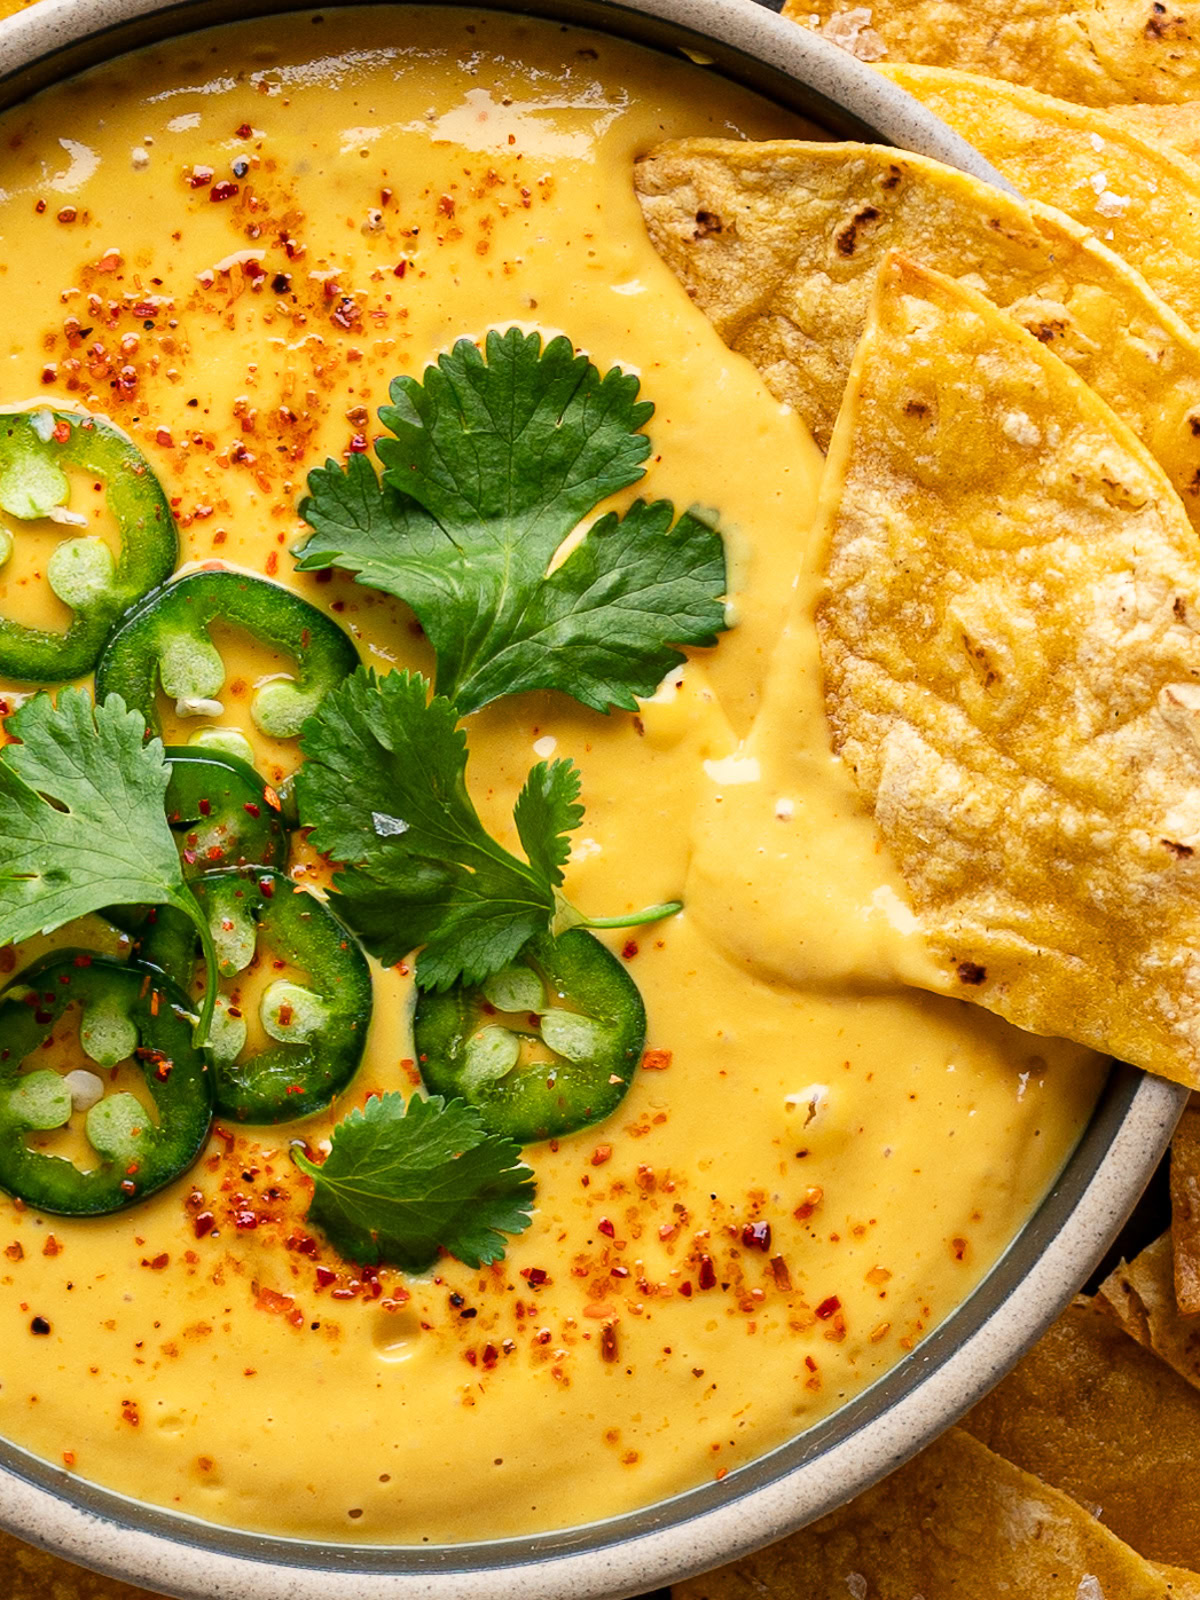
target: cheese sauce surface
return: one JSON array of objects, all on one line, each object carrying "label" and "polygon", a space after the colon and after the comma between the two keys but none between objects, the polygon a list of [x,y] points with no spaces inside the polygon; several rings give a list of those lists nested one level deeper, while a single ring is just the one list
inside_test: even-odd
[{"label": "cheese sauce surface", "polygon": [[[797,122],[691,65],[567,27],[459,11],[372,9],[240,25],[127,59],[49,93],[3,118],[0,174],[1,403],[77,404],[110,415],[139,443],[173,500],[188,563],[227,562],[286,582],[337,619],[377,669],[433,665],[408,611],[339,575],[295,574],[290,554],[307,470],[370,444],[391,377],[419,373],[457,338],[513,326],[567,335],[601,367],[635,371],[655,408],[645,480],[610,503],[619,510],[639,494],[718,512],[729,555],[732,628],[632,715],[595,716],[561,695],[507,699],[468,719],[470,789],[486,824],[513,849],[512,802],[531,764],[549,754],[575,758],[587,807],[564,886],[573,903],[599,916],[678,896],[686,911],[664,924],[607,937],[646,997],[650,1054],[616,1115],[593,1130],[525,1151],[539,1185],[533,1226],[482,1272],[446,1258],[426,1277],[353,1269],[304,1224],[309,1188],[288,1159],[292,1137],[318,1148],[337,1119],[375,1090],[414,1090],[410,977],[375,967],[375,1016],[362,1072],[330,1115],[271,1129],[217,1128],[193,1172],[146,1204],[98,1222],[47,1217],[0,1198],[0,1432],[68,1472],[202,1519],[288,1534],[414,1544],[541,1531],[625,1511],[733,1470],[821,1418],[912,1351],[994,1262],[1058,1171],[1089,1114],[1105,1065],[1079,1047],[1028,1037],[938,988],[896,876],[828,743],[811,611],[820,560],[810,536],[823,463],[803,429],[695,311],[645,238],[631,183],[631,162],[663,137],[802,134]],[[42,574],[62,527],[14,522],[15,555],[0,572],[0,610],[65,626]],[[229,631],[224,721],[245,728],[272,782],[295,767],[295,745],[263,740],[247,714],[254,683],[288,666]],[[162,704],[167,741],[184,742],[204,723]],[[103,537],[106,517],[86,481],[70,499]],[[319,889],[326,867],[296,843],[294,872]],[[120,942],[94,925],[48,942]]]}]

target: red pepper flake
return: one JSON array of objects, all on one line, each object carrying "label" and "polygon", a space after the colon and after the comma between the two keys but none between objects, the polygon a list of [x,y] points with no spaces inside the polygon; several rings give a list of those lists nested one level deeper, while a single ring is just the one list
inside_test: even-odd
[{"label": "red pepper flake", "polygon": [[668,1069],[672,1063],[672,1051],[664,1049],[649,1049],[644,1052],[641,1063],[643,1070],[659,1071]]},{"label": "red pepper flake", "polygon": [[822,1320],[827,1320],[842,1308],[840,1300],[837,1296],[830,1296],[819,1304],[815,1309],[815,1315]]},{"label": "red pepper flake", "polygon": [[188,185],[194,189],[206,187],[211,184],[214,174],[213,169],[206,166],[198,166],[193,168],[187,178]]},{"label": "red pepper flake", "polygon": [[539,1288],[550,1282],[549,1274],[543,1269],[536,1267],[521,1268],[521,1276],[527,1281],[531,1288]]},{"label": "red pepper flake", "polygon": [[237,183],[230,180],[223,180],[212,185],[210,193],[210,200],[214,202],[221,202],[235,197],[240,192],[240,187]]},{"label": "red pepper flake", "polygon": [[606,1164],[612,1157],[612,1147],[607,1144],[601,1144],[595,1147],[590,1159],[590,1163],[594,1168]]},{"label": "red pepper flake", "polygon": [[717,1280],[713,1260],[707,1255],[702,1255],[699,1262],[698,1279],[698,1285],[701,1290],[708,1290],[715,1287]]},{"label": "red pepper flake", "polygon": [[242,139],[248,139],[252,137],[254,130],[250,124],[244,122],[236,129],[235,136]]},{"label": "red pepper flake", "polygon": [[449,195],[443,194],[438,201],[437,208],[438,212],[448,218],[452,218],[455,216],[456,204],[453,198]]},{"label": "red pepper flake", "polygon": [[823,1199],[823,1190],[818,1186],[811,1186],[806,1190],[802,1203],[796,1207],[793,1214],[796,1220],[804,1221],[811,1217]]},{"label": "red pepper flake", "polygon": [[261,813],[261,809],[255,802],[244,802],[243,808],[247,814],[256,819],[260,817]]},{"label": "red pepper flake", "polygon": [[282,811],[282,804],[278,794],[271,786],[264,786],[264,800],[268,807],[277,812]]},{"label": "red pepper flake", "polygon": [[964,1261],[968,1248],[968,1241],[960,1237],[955,1237],[950,1242],[951,1250],[955,1260],[958,1262]]},{"label": "red pepper flake", "polygon": [[769,1223],[764,1221],[757,1221],[744,1225],[741,1236],[743,1245],[766,1252],[770,1248],[771,1240],[771,1228]]},{"label": "red pepper flake", "polygon": [[393,269],[393,275],[399,279],[403,279],[406,274],[408,264],[406,260],[400,260]]},{"label": "red pepper flake", "polygon": [[485,1345],[482,1355],[482,1364],[485,1370],[490,1370],[496,1366],[499,1358],[499,1351],[495,1345],[490,1342]]},{"label": "red pepper flake", "polygon": [[142,1258],[141,1265],[155,1271],[160,1271],[166,1268],[169,1263],[169,1253],[163,1252],[151,1259]]},{"label": "red pepper flake", "polygon": [[64,421],[60,420],[56,424],[52,434],[54,441],[60,444],[66,443],[71,438],[71,430],[69,424]]},{"label": "red pepper flake", "polygon": [[169,429],[164,427],[159,427],[156,431],[155,440],[160,446],[167,447],[172,447],[174,443],[172,435]]},{"label": "red pepper flake", "polygon": [[603,1235],[609,1238],[615,1237],[615,1227],[611,1220],[607,1218],[601,1218],[598,1224],[598,1231]]},{"label": "red pepper flake", "polygon": [[616,1362],[619,1358],[619,1351],[616,1324],[612,1322],[605,1322],[601,1329],[600,1338],[600,1352],[602,1361],[609,1363]]},{"label": "red pepper flake", "polygon": [[61,1253],[62,1247],[53,1234],[49,1234],[47,1238],[42,1251],[43,1256],[48,1257],[55,1257]]},{"label": "red pepper flake", "polygon": [[367,438],[360,433],[355,433],[351,438],[350,442],[347,448],[347,454],[359,454],[364,453],[368,450],[369,446]]},{"label": "red pepper flake", "polygon": [[792,1282],[785,1259],[779,1254],[770,1259],[771,1271],[777,1286],[784,1291],[790,1291],[792,1287]]},{"label": "red pepper flake", "polygon": [[81,953],[73,956],[73,965],[79,968],[83,968],[90,967],[93,959],[90,955]]},{"label": "red pepper flake", "polygon": [[212,807],[211,802],[208,798],[201,798],[198,803],[198,809],[201,816],[208,817],[211,813]]},{"label": "red pepper flake", "polygon": [[629,938],[624,945],[621,952],[622,958],[626,960],[631,960],[637,956],[639,952],[639,946],[635,940]]},{"label": "red pepper flake", "polygon": [[258,1290],[256,1302],[258,1308],[276,1314],[290,1311],[294,1304],[293,1298],[269,1288],[263,1287]]},{"label": "red pepper flake", "polygon": [[274,893],[274,882],[269,878],[263,878],[259,880],[259,890],[265,899],[269,899],[273,897]]},{"label": "red pepper flake", "polygon": [[215,1228],[215,1215],[209,1211],[204,1211],[195,1217],[193,1224],[195,1236],[202,1239]]},{"label": "red pepper flake", "polygon": [[76,1462],[76,1455],[74,1451],[68,1450],[62,1451],[62,1459],[64,1466],[69,1469],[74,1467]]},{"label": "red pepper flake", "polygon": [[240,1230],[252,1230],[258,1228],[258,1218],[254,1212],[244,1209],[234,1212],[234,1218],[235,1226]]},{"label": "red pepper flake", "polygon": [[337,1274],[333,1270],[319,1265],[316,1269],[316,1280],[318,1288],[323,1288],[327,1287],[336,1281]]},{"label": "red pepper flake", "polygon": [[690,1298],[693,1293],[693,1288],[690,1281],[686,1281],[681,1283],[678,1290],[679,1294],[686,1298]]}]

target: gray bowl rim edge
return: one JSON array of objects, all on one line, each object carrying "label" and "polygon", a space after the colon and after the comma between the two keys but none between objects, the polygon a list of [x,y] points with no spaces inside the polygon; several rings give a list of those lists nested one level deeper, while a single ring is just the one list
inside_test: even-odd
[{"label": "gray bowl rim edge", "polygon": [[[631,1514],[539,1536],[438,1547],[335,1545],[244,1533],[151,1507],[84,1482],[0,1440],[0,1524],[22,1538],[95,1570],[191,1600],[501,1600],[613,1600],[665,1584],[761,1548],[842,1504],[914,1455],[1005,1375],[1065,1307],[1126,1220],[1163,1152],[1187,1099],[1186,1089],[1116,1066],[1088,1126],[1044,1200],[976,1290],[905,1360],[825,1421],[728,1476]],[[1003,188],[1011,188],[972,148],[911,97],[843,51],[750,0],[521,0],[509,9],[600,29],[656,48],[704,53],[724,73],[808,115],[839,136],[874,138],[942,160]],[[56,80],[147,43],[220,23],[280,12],[337,9],[351,0],[308,9],[284,0],[42,0],[38,5],[0,24],[0,110]]]}]

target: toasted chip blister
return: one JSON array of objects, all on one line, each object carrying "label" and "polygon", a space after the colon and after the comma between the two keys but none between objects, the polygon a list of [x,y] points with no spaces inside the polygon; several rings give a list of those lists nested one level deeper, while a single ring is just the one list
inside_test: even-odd
[{"label": "toasted chip blister", "polygon": [[1190,1085],[1200,1082],[1200,553],[1194,532],[1161,470],[1118,418],[1070,370],[979,294],[899,256],[887,257],[831,446],[820,516],[828,550],[827,589],[816,613],[834,747],[851,769],[904,879],[923,929],[954,990],[1034,1033],[1074,1039]]}]

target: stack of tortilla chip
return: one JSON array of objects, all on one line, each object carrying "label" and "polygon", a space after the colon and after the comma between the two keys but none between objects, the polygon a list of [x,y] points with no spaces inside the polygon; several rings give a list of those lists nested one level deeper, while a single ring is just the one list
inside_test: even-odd
[{"label": "stack of tortilla chip", "polygon": [[[1195,1088],[1200,1080],[1200,408],[1200,5],[1142,0],[890,0],[868,9],[789,0],[784,12],[871,62],[955,127],[1023,196],[1016,200],[922,158],[878,147],[695,140],[661,147],[638,165],[637,190],[654,244],[725,341],[755,364],[772,392],[802,416],[829,457],[815,540],[826,580],[816,609],[832,738],[881,828],[951,991],[1038,1033],[1072,1036]],[[1200,1101],[1183,1119],[1171,1151],[1172,1230],[1112,1273],[1091,1301],[1080,1300],[964,1424],[851,1505],[766,1552],[675,1589],[676,1600],[997,1600],[1122,1600],[1200,1593]]]},{"label": "stack of tortilla chip", "polygon": [[878,146],[697,140],[663,146],[638,164],[636,183],[650,237],[726,342],[747,355],[829,451],[814,545],[827,576],[816,619],[834,747],[849,767],[904,879],[945,988],[1039,1034],[1068,1037],[1195,1088],[1200,1085],[1200,432],[1200,344],[1191,328],[1130,264],[1062,211],[1012,198],[937,163]]}]

